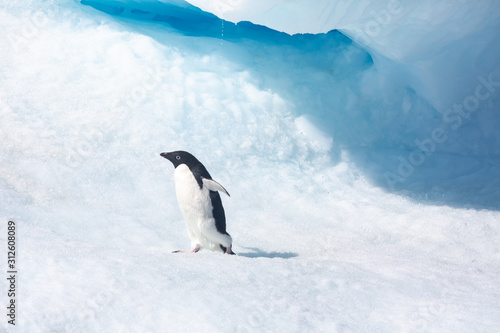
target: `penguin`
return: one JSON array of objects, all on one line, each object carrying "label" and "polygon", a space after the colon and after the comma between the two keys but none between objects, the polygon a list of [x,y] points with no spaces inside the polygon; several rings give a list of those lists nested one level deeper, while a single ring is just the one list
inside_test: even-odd
[{"label": "penguin", "polygon": [[227,254],[235,254],[232,250],[232,239],[226,230],[226,222],[224,210],[219,192],[225,193],[228,196],[230,196],[226,189],[213,179],[203,164],[191,154],[185,151],[163,152],[159,155],[171,161],[175,168],[174,175],[176,194],[179,206],[186,223],[188,235],[191,241],[191,250],[187,251],[179,250],[173,253],[183,252],[196,253],[202,248],[206,248],[215,251],[221,251]]}]

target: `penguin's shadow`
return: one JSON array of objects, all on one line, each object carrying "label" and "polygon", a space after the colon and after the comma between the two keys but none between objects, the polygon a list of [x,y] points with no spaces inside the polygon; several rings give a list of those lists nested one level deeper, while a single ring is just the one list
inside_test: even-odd
[{"label": "penguin's shadow", "polygon": [[253,252],[243,252],[245,253],[237,252],[238,256],[241,256],[251,258],[278,258],[287,259],[295,257],[299,256],[298,255],[298,253],[290,252],[266,252],[258,248],[252,247],[242,247],[251,251]]}]

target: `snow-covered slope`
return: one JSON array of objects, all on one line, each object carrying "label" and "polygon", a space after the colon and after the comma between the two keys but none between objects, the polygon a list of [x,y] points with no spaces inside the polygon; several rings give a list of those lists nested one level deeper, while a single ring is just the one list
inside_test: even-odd
[{"label": "snow-covered slope", "polygon": [[[447,113],[454,101],[441,109],[434,97],[456,88],[441,87],[425,90],[426,67],[409,52],[399,59],[376,45],[390,45],[391,33],[371,45],[351,41],[346,25],[362,22],[345,18],[341,31],[312,35],[291,35],[272,30],[277,13],[269,23],[252,19],[266,4],[234,12],[250,15],[232,18],[229,11],[208,13],[181,1],[0,1],[0,217],[4,226],[0,238],[6,248],[8,220],[17,224],[17,318],[15,327],[2,320],[1,327],[9,332],[235,332],[285,331],[366,332],[496,332],[500,326],[499,290],[500,258],[500,204],[498,110],[498,33],[480,39],[478,34],[494,26],[494,3],[478,3],[473,20],[484,22],[436,52],[427,60],[436,65],[447,57],[451,67],[464,66],[464,92],[456,91],[464,111],[479,102],[475,111]],[[171,254],[173,250],[188,248],[189,242],[175,197],[172,166],[158,154],[180,148],[194,153],[232,196],[223,200],[237,257],[204,251],[194,255]],[[443,20],[441,7],[428,6],[428,17],[422,10],[386,26],[409,37],[411,25],[429,29],[428,22]],[[376,8],[362,1],[353,4],[353,18]],[[474,37],[478,47],[468,55],[448,56],[454,50],[463,50]],[[308,13],[293,5],[284,17],[289,25],[295,15]],[[1,303],[7,306],[7,273],[4,274]],[[236,24],[241,18],[269,25]],[[298,19],[295,31],[304,31]]]}]

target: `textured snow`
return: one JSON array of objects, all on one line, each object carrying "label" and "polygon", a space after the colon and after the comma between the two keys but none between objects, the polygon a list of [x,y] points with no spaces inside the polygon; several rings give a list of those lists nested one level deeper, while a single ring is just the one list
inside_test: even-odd
[{"label": "textured snow", "polygon": [[[171,1],[1,1],[0,9],[0,218],[4,224],[0,243],[5,245],[9,219],[18,222],[18,307],[16,327],[8,324],[5,314],[0,327],[9,332],[497,332],[500,328],[500,132],[499,9],[496,1],[429,2],[307,1]],[[222,198],[237,257],[204,250],[194,254],[171,254],[190,245],[175,195],[172,165],[158,153],[180,149],[192,152],[232,195]],[[395,16],[378,23],[377,12],[393,10]],[[364,30],[373,19],[381,26],[378,35]],[[7,305],[7,283],[3,277],[1,304]]]}]

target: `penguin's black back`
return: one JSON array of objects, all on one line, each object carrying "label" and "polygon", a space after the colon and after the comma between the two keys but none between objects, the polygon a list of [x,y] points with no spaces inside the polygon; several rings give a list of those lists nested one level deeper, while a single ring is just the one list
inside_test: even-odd
[{"label": "penguin's black back", "polygon": [[213,209],[212,210],[212,211],[215,221],[216,228],[219,233],[224,234],[228,234],[226,231],[226,222],[224,208],[223,209],[221,198],[218,192],[214,191],[209,191]]}]

